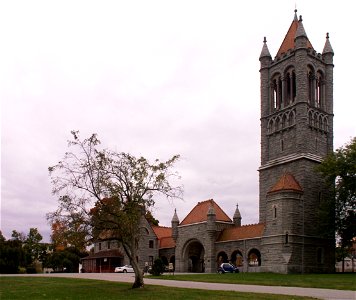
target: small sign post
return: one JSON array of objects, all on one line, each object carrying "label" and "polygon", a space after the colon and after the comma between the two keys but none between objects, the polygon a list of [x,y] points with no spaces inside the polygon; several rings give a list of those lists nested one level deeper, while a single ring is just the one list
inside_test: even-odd
[{"label": "small sign post", "polygon": [[174,276],[174,267],[173,263],[169,263],[168,270],[169,268],[169,273],[173,273]]}]

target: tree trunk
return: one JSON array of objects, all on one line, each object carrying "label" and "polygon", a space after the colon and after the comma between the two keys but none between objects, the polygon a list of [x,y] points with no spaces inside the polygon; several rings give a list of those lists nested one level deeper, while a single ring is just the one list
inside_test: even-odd
[{"label": "tree trunk", "polygon": [[133,289],[136,288],[140,288],[144,287],[143,275],[143,271],[139,266],[137,261],[135,260],[137,259],[133,259],[132,264],[133,268],[135,272],[135,279],[134,283],[132,287]]},{"label": "tree trunk", "polygon": [[136,238],[132,238],[130,242],[131,243],[123,243],[124,249],[130,260],[130,261],[135,273],[135,280],[133,285],[132,288],[142,288],[144,287],[143,274],[143,270],[140,268],[138,263],[136,259],[137,255],[137,243],[135,239]]}]

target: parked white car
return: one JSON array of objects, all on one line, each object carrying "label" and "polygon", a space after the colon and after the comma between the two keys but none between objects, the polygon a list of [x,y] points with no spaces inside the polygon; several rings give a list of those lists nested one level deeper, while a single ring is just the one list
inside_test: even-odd
[{"label": "parked white car", "polygon": [[125,266],[117,267],[115,269],[115,273],[126,273],[130,272],[133,273],[134,271],[133,267],[130,265],[123,265]]}]

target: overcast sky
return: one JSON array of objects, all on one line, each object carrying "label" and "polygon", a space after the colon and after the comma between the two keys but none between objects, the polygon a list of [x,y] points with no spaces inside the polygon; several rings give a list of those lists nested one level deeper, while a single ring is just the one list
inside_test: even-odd
[{"label": "overcast sky", "polygon": [[3,1],[0,8],[1,181],[1,229],[6,238],[10,238],[13,229],[28,233],[30,227],[37,227],[45,240],[49,242],[50,228],[45,218],[45,214],[56,209],[58,200],[52,195],[48,169],[64,156],[71,130],[80,130],[82,138],[97,133],[104,147],[154,159],[166,159],[178,153],[183,158],[176,166],[184,186],[184,201],[177,200],[172,203],[159,201],[153,213],[161,225],[169,226],[175,207],[181,221],[197,202],[213,198],[231,218],[238,202],[243,224],[258,223],[258,169],[260,161],[260,104],[259,57],[265,35],[271,55],[275,56],[293,19],[295,6],[303,17],[304,28],[315,50],[322,53],[327,31],[334,51],[334,148],[338,148],[356,135],[355,60],[355,40],[353,24],[356,11],[356,1],[317,1],[303,0],[257,1],[168,1]]}]

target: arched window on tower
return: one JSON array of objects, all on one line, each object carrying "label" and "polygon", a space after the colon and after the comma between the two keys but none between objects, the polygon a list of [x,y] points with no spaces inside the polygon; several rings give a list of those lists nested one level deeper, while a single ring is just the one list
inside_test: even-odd
[{"label": "arched window on tower", "polygon": [[296,95],[296,90],[295,73],[293,69],[289,69],[285,74],[285,84],[284,88],[285,94],[284,105],[287,106],[294,102]]},{"label": "arched window on tower", "polygon": [[314,67],[312,65],[308,65],[307,71],[308,83],[308,103],[312,106],[314,106],[315,100],[315,79],[316,81],[315,71]]},{"label": "arched window on tower", "polygon": [[323,94],[323,76],[321,72],[318,72],[316,76],[315,93],[315,107],[320,108],[322,108]]},{"label": "arched window on tower", "polygon": [[296,98],[296,76],[294,71],[292,71],[292,102],[294,102]]},{"label": "arched window on tower", "polygon": [[310,72],[309,70],[308,75],[308,101],[309,103],[313,103],[314,99],[314,83],[315,77],[311,70]]},{"label": "arched window on tower", "polygon": [[278,104],[278,109],[280,109],[284,107],[284,105],[283,100],[284,102],[282,95],[282,81],[280,76],[278,79],[278,98],[277,96],[278,102],[277,100]]},{"label": "arched window on tower", "polygon": [[280,109],[281,108],[282,98],[282,82],[281,77],[278,73],[277,75],[273,77],[271,84],[271,104],[272,112]]},{"label": "arched window on tower", "polygon": [[273,219],[276,219],[277,217],[277,208],[274,204],[273,209]]}]

